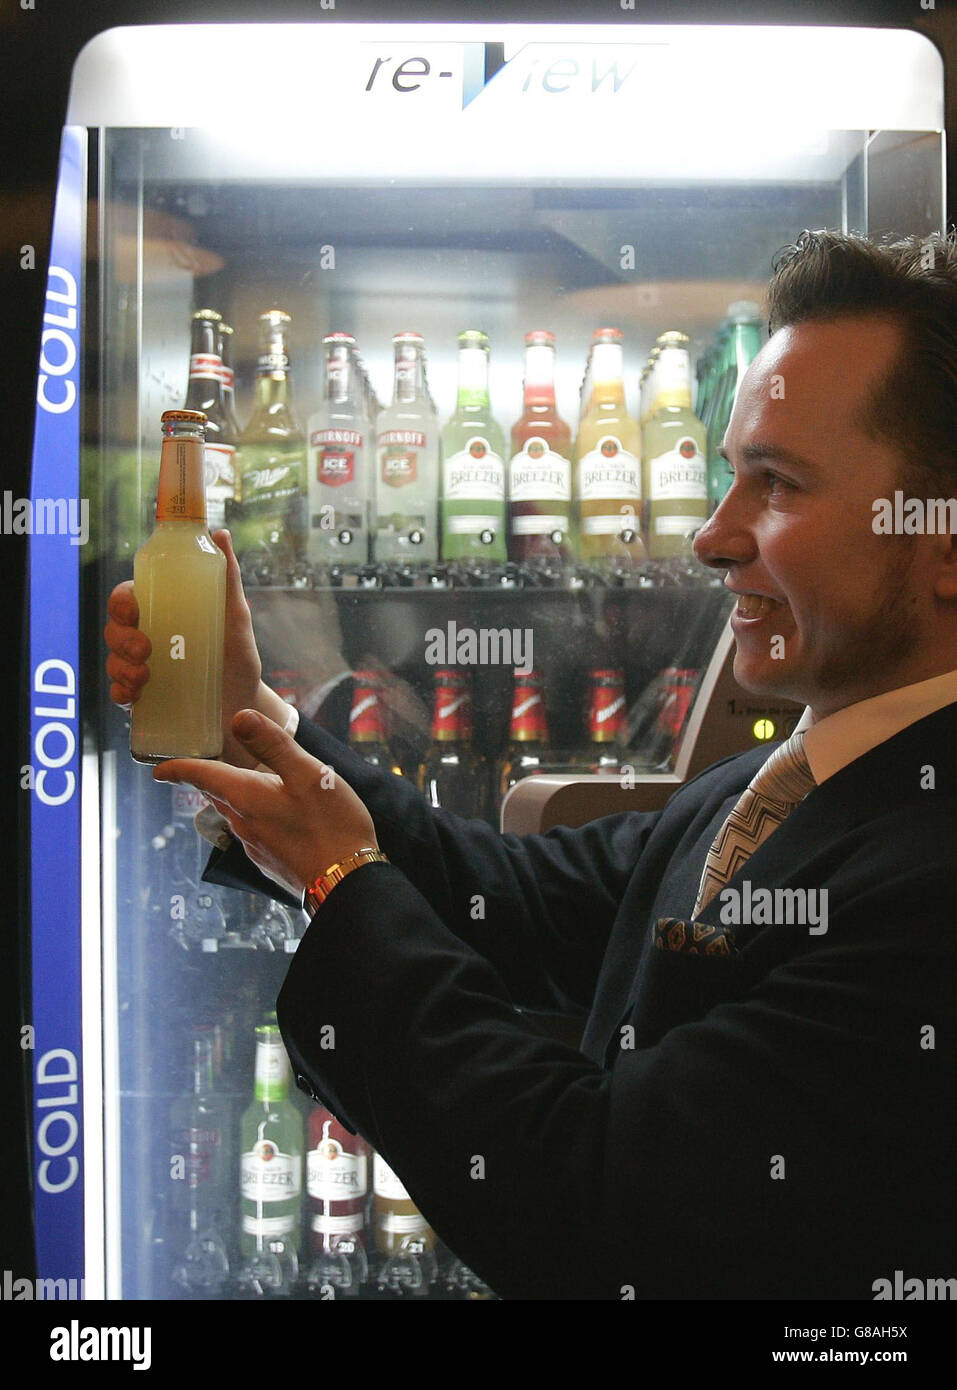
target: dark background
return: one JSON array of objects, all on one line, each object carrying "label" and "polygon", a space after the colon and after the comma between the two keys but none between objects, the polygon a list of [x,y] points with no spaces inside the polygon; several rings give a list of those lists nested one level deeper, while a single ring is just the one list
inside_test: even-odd
[{"label": "dark background", "polygon": [[[412,0],[399,6],[378,0],[337,0],[334,12],[314,2],[219,0],[189,3],[179,0],[45,0],[0,0],[0,406],[2,414],[0,489],[27,497],[36,374],[59,142],[75,55],[94,34],[118,25],[241,21],[250,22],[318,21],[323,23],[498,20],[626,25],[673,23],[866,25],[917,29],[932,39],[943,54],[948,78],[957,65],[957,12],[951,0],[937,0],[933,9],[922,8],[919,0],[820,0],[812,6],[805,0],[636,0],[636,10],[622,10],[618,0]],[[24,1277],[34,1272],[30,1207],[29,1117],[24,1094],[24,1065],[32,1055],[19,1050],[19,1028],[30,1017],[21,995],[22,955],[28,953],[26,885],[28,794],[19,790],[19,767],[29,761],[28,672],[23,636],[26,537],[0,535],[0,694],[3,736],[0,825],[8,887],[0,940],[0,1102],[4,1155],[0,1224],[0,1266]],[[184,43],[183,63],[193,67],[197,83],[215,78],[216,74]],[[955,131],[955,83],[947,80],[947,136]],[[37,269],[19,270],[20,246],[35,245]],[[754,109],[760,114],[762,84],[774,84],[773,71],[754,78]],[[948,218],[955,204],[954,165],[948,168]]]}]

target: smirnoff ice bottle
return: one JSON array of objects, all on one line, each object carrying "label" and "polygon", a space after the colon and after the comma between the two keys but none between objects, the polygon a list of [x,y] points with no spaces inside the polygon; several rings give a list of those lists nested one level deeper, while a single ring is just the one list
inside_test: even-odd
[{"label": "smirnoff ice bottle", "polygon": [[369,557],[369,515],[371,503],[373,456],[370,422],[365,411],[364,386],[360,375],[354,337],[344,333],[332,333],[323,339],[325,357],[323,402],[319,410],[309,419],[307,429],[308,512],[307,557],[312,563],[327,562],[365,564]]},{"label": "smirnoff ice bottle", "polygon": [[420,334],[405,332],[394,335],[395,367],[393,402],[377,416],[376,467],[376,502],[375,561],[430,564],[438,559],[437,513],[439,485],[439,438],[437,418],[428,393],[425,372],[424,341]]}]

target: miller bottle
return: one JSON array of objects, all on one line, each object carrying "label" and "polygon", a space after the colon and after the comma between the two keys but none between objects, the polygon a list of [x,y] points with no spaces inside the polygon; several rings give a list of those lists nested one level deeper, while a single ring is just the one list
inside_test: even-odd
[{"label": "miller bottle", "polygon": [[233,533],[237,554],[257,551],[269,553],[282,564],[291,564],[304,552],[305,468],[305,438],[293,412],[290,364],[286,341],[290,316],[281,310],[273,308],[260,316],[260,346],[256,370],[254,410],[241,437],[241,509],[235,518],[227,508],[227,523]]},{"label": "miller bottle", "polygon": [[419,770],[419,786],[432,804],[464,817],[486,817],[486,760],[474,752],[470,678],[468,672],[452,669],[439,669],[435,676],[435,695],[431,746]]},{"label": "miller bottle", "polygon": [[226,581],[226,558],[212,540],[207,526],[204,486],[204,414],[193,411],[167,411],[162,416],[163,439],[154,531],[134,556],[134,590],[139,608],[139,628],[150,638],[149,679],[131,712],[131,756],[139,762],[154,763],[179,756],[217,758],[222,752],[222,692]]}]

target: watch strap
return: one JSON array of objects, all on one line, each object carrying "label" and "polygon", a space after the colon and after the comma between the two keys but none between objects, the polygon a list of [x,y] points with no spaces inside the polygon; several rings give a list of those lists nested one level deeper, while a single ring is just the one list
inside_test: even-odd
[{"label": "watch strap", "polygon": [[367,863],[380,862],[388,862],[387,857],[382,851],[374,847],[367,847],[359,850],[344,860],[336,862],[304,888],[302,898],[302,910],[312,917],[338,883],[356,869]]}]

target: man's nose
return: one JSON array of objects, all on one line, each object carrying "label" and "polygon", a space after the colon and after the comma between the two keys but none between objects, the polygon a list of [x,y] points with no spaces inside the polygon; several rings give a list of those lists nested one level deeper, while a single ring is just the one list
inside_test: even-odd
[{"label": "man's nose", "polygon": [[734,564],[746,563],[755,557],[757,548],[745,514],[742,497],[733,482],[731,487],[716,510],[702,528],[696,533],[693,543],[694,552],[700,563],[712,568],[727,569]]}]

